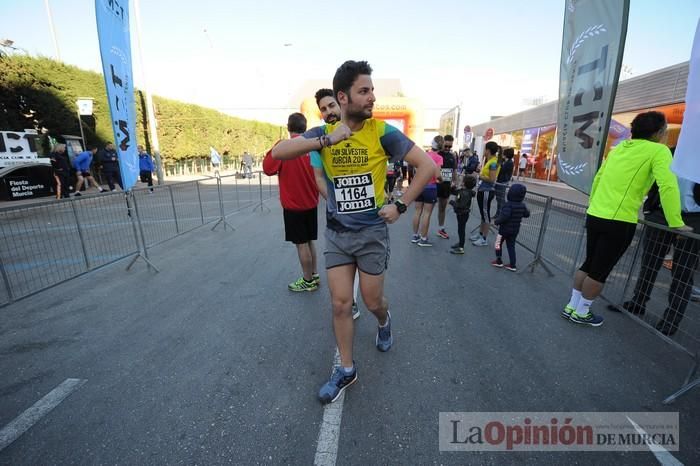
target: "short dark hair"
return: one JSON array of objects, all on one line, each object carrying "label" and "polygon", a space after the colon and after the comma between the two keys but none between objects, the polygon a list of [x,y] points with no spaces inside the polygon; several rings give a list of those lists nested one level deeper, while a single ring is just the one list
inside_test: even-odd
[{"label": "short dark hair", "polygon": [[326,97],[333,97],[335,100],[335,95],[332,89],[324,88],[320,88],[315,94],[315,99],[318,107],[319,104],[320,106],[320,100]]},{"label": "short dark hair", "polygon": [[338,93],[341,91],[348,94],[352,85],[356,80],[359,75],[372,75],[372,69],[367,61],[357,61],[349,60],[345,62],[337,69],[333,79],[333,89],[336,100],[338,100]]},{"label": "short dark hair", "polygon": [[289,115],[288,119],[287,128],[290,133],[300,134],[306,132],[307,122],[306,118],[303,114],[296,112]]},{"label": "short dark hair", "polygon": [[444,138],[445,142],[450,141],[448,142],[452,142],[454,141],[454,137],[453,136],[448,134],[449,135],[445,135]]},{"label": "short dark hair", "polygon": [[466,176],[464,179],[464,184],[465,188],[469,189],[473,189],[476,185],[476,178],[473,176]]},{"label": "short dark hair", "polygon": [[631,123],[631,131],[632,139],[649,139],[666,125],[666,119],[663,113],[655,111],[646,112],[638,114]]},{"label": "short dark hair", "polygon": [[514,149],[510,147],[509,148],[505,148],[503,151],[503,154],[506,159],[512,159],[514,156]]},{"label": "short dark hair", "polygon": [[492,156],[493,155],[499,155],[500,150],[500,146],[495,142],[494,141],[490,141],[486,143],[485,148],[486,149],[488,149]]}]

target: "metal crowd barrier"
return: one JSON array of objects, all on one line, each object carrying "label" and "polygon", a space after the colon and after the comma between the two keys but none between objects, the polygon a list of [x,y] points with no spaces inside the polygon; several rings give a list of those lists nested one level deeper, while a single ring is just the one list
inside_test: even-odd
[{"label": "metal crowd barrier", "polygon": [[7,208],[0,211],[0,306],[6,305],[101,267],[131,256],[147,259],[148,249],[207,224],[223,220],[240,210],[248,208],[264,209],[264,202],[278,195],[278,184],[261,172],[255,172],[250,179],[233,175],[154,186],[152,190],[145,188],[133,189],[130,193],[116,192],[75,197]]},{"label": "metal crowd barrier", "polygon": [[700,259],[700,235],[693,233],[679,233],[665,226],[641,220],[637,229],[633,243],[614,271],[606,286],[605,295],[611,304],[611,308],[615,308],[657,335],[667,343],[690,356],[692,364],[682,386],[674,393],[664,399],[665,404],[670,403],[696,386],[700,385],[698,374],[700,348],[700,289],[695,288],[695,277]]},{"label": "metal crowd barrier", "polygon": [[[607,280],[602,297],[610,303],[610,309],[622,312],[635,322],[645,327],[667,343],[690,356],[691,366],[683,384],[677,391],[664,399],[664,403],[670,403],[700,384],[698,373],[700,362],[700,288],[694,289],[695,277],[700,259],[700,235],[695,233],[678,233],[664,226],[641,220],[638,226],[632,243]],[[529,192],[526,199],[532,218],[523,220],[518,242],[521,246],[534,254],[533,260],[525,269],[533,272],[539,264],[551,275],[550,266],[567,275],[572,275],[582,262],[585,255],[585,228],[586,206]],[[667,254],[673,255],[669,261],[663,261]]]}]

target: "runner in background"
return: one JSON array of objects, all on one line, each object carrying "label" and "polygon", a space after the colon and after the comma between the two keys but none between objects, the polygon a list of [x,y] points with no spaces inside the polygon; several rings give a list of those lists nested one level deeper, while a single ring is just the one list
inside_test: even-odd
[{"label": "runner in background", "polygon": [[[295,245],[302,271],[302,276],[288,285],[288,289],[293,292],[316,291],[319,287],[320,278],[317,272],[317,257],[314,243],[317,239],[318,228],[317,223],[318,190],[308,155],[304,155],[291,160],[274,160],[269,150],[263,161],[263,172],[269,176],[278,175],[280,194],[280,201],[282,205],[285,230],[285,240]],[[294,139],[306,131],[307,120],[302,113],[294,113],[288,116],[287,128],[290,138]]]},{"label": "runner in background", "polygon": [[457,158],[452,150],[454,139],[452,135],[445,135],[443,147],[438,153],[442,158],[442,164],[440,168],[442,181],[437,186],[438,208],[438,218],[439,228],[437,232],[438,236],[444,239],[449,239],[449,236],[444,227],[446,214],[446,209],[451,193],[452,186],[454,182],[457,165]]},{"label": "runner in background", "polygon": [[442,158],[438,152],[443,148],[444,140],[442,136],[438,135],[433,139],[431,149],[427,154],[432,160],[434,164],[433,176],[425,186],[422,192],[415,200],[415,211],[412,222],[413,232],[411,242],[421,247],[430,247],[434,245],[428,240],[428,234],[432,212],[437,201],[437,184],[442,181],[439,167],[442,165]]}]

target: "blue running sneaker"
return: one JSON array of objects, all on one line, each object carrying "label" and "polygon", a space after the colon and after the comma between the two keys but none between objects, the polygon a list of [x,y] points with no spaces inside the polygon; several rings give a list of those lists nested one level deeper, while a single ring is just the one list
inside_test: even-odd
[{"label": "blue running sneaker", "polygon": [[417,243],[418,246],[423,247],[431,247],[434,245],[425,238],[420,238],[418,242]]},{"label": "blue running sneaker", "polygon": [[375,342],[376,346],[379,351],[384,352],[388,351],[391,347],[393,343],[393,338],[391,330],[391,317],[389,312],[387,310],[387,325],[383,327],[379,326]]},{"label": "blue running sneaker", "polygon": [[411,239],[411,243],[415,244],[419,242],[420,240],[420,235],[416,234],[413,234]]},{"label": "blue running sneaker", "polygon": [[570,314],[570,321],[578,324],[594,326],[595,327],[601,326],[605,320],[600,316],[598,316],[590,312],[582,317],[575,311]]},{"label": "blue running sneaker", "polygon": [[336,401],[346,388],[357,381],[357,368],[353,361],[353,372],[349,375],[340,367],[335,367],[329,381],[322,386],[319,392],[318,396],[321,403],[326,404],[331,403]]}]

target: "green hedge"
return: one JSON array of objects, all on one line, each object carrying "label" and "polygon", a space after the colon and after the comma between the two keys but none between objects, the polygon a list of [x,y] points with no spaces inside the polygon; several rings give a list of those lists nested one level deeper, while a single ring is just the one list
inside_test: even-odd
[{"label": "green hedge", "polygon": [[[83,117],[85,134],[88,144],[96,144],[100,146],[113,139],[106,93],[102,74],[84,70],[49,59],[15,55],[0,57],[0,130],[20,131],[24,129],[45,127],[55,134],[79,135],[76,101],[79,97],[90,97],[94,99],[94,117]],[[286,131],[280,126],[228,116],[212,109],[154,96],[161,154],[168,161],[209,155],[209,146],[214,146],[221,154],[239,155],[244,151],[255,152],[270,147]],[[135,96],[137,115],[137,141],[149,147],[147,122],[144,118],[145,108],[145,96],[137,89]]]}]

